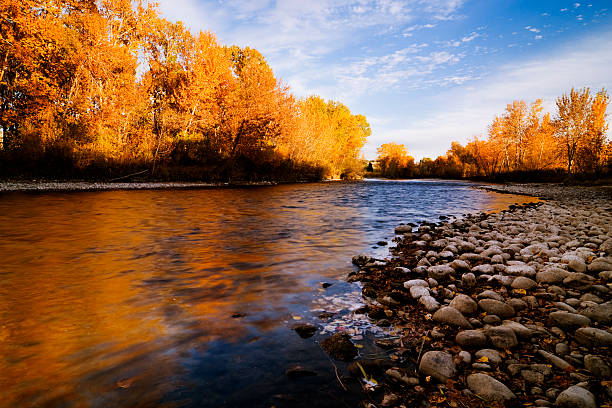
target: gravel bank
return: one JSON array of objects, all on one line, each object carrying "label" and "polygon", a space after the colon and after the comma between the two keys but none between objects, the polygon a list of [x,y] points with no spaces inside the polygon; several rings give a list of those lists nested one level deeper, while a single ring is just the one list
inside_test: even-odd
[{"label": "gravel bank", "polygon": [[257,186],[272,185],[277,184],[272,182],[250,183],[239,183],[235,184],[223,183],[179,182],[65,182],[61,181],[53,182],[46,181],[42,182],[34,181],[12,182],[8,181],[0,182],[0,192],[23,191],[38,191],[42,192],[53,191],[90,191],[113,190],[134,190],[167,189],[193,189],[219,187],[246,186]]},{"label": "gravel bank", "polygon": [[[516,206],[496,214],[475,214],[453,222],[424,223],[414,228],[403,225],[396,230],[397,247],[392,250],[392,259],[382,262],[361,254],[352,260],[360,269],[350,274],[349,280],[362,282],[369,317],[400,330],[401,336],[379,342],[379,346],[387,349],[393,366],[366,359],[358,361],[379,384],[370,388],[367,404],[378,406],[532,406],[587,407],[610,406],[612,398],[612,196],[610,187],[568,187],[552,185],[485,186],[490,190],[539,196],[549,201]],[[359,378],[361,370],[353,370]]]}]

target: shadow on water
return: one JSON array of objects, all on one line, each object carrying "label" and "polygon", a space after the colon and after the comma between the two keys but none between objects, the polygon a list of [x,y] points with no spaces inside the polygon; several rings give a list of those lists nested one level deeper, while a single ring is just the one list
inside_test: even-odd
[{"label": "shadow on water", "polygon": [[[340,388],[329,361],[316,343],[324,336],[302,339],[289,329],[296,318],[318,323],[311,303],[322,294],[321,281],[335,283],[325,294],[343,294],[360,288],[344,282],[353,254],[365,251],[384,258],[389,248],[374,248],[377,241],[393,239],[393,228],[401,222],[435,220],[440,215],[494,210],[531,199],[473,190],[468,183],[452,182],[369,181],[362,183],[325,183],[241,189],[118,191],[31,194],[7,193],[0,195],[0,347],[0,406],[96,407],[115,406],[352,406],[362,398],[355,383],[348,393]],[[319,373],[315,376],[292,381],[285,376],[285,368],[298,363]]]}]

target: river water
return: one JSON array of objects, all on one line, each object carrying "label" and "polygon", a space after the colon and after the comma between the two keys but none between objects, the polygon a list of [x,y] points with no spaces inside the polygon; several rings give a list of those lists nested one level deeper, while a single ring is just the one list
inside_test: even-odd
[{"label": "river water", "polygon": [[[235,406],[352,406],[363,397],[354,387],[347,392],[340,388],[330,361],[318,346],[328,325],[316,317],[321,310],[340,312],[340,316],[358,306],[360,286],[344,282],[353,255],[364,252],[381,257],[388,255],[388,246],[376,246],[382,239],[392,244],[393,228],[401,222],[434,221],[441,215],[497,210],[532,199],[473,189],[471,183],[443,181],[368,181],[356,183],[319,183],[264,187],[212,189],[25,193],[13,192],[0,194],[0,407],[140,407],[159,406],[202,407]],[[301,339],[290,327],[301,322],[315,323],[321,331],[309,339]],[[316,376],[289,380],[284,370],[297,364],[317,372]],[[342,376],[347,365],[338,364]],[[333,284],[324,290],[321,282]]]}]

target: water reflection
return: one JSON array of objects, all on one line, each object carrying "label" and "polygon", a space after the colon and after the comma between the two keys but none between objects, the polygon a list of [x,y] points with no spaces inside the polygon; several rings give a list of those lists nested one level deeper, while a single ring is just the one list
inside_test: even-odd
[{"label": "water reflection", "polygon": [[370,182],[349,184],[312,184],[243,189],[142,191],[31,194],[11,193],[0,196],[0,340],[0,406],[207,406],[236,405],[245,401],[258,401],[250,405],[281,404],[273,398],[279,392],[310,395],[314,389],[335,405],[339,392],[324,374],[295,386],[283,376],[287,364],[307,360],[323,373],[330,368],[314,342],[301,340],[287,329],[286,319],[293,313],[306,314],[319,282],[341,280],[350,269],[350,256],[365,250],[384,256],[388,248],[372,249],[373,242],[392,238],[393,227],[400,222],[435,219],[437,215],[500,208],[525,199],[473,190],[463,183]]}]

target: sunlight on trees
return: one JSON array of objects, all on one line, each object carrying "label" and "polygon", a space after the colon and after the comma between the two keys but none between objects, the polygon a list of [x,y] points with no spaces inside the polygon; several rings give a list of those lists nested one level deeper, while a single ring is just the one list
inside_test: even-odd
[{"label": "sunlight on trees", "polygon": [[275,76],[263,56],[256,49],[220,45],[211,32],[191,33],[181,22],[173,23],[163,19],[151,3],[131,0],[73,1],[0,0],[0,109],[1,155],[6,167],[27,163],[29,169],[48,170],[64,175],[99,168],[109,174],[145,168],[155,177],[186,177],[216,179],[240,178],[249,180],[268,177],[309,178],[350,176],[360,172],[362,164],[357,155],[371,132],[365,117],[352,114],[344,104],[313,97],[298,101]]},{"label": "sunlight on trees", "polygon": [[546,172],[558,173],[564,171],[569,175],[578,173],[591,177],[600,177],[608,174],[612,165],[612,143],[607,136],[608,125],[606,112],[609,102],[607,91],[603,89],[593,96],[588,88],[580,90],[573,89],[556,100],[557,112],[552,120],[550,113],[543,113],[542,98],[528,105],[525,101],[512,101],[502,115],[496,116],[488,128],[486,139],[475,137],[465,147],[454,141],[446,154],[435,159],[424,158],[409,171],[404,171],[408,167],[398,160],[392,165],[393,171],[388,170],[392,150],[395,156],[408,155],[404,145],[384,144],[379,148],[377,160],[381,175],[388,177],[441,177],[448,178],[481,177],[493,179],[502,174],[542,174]]}]

